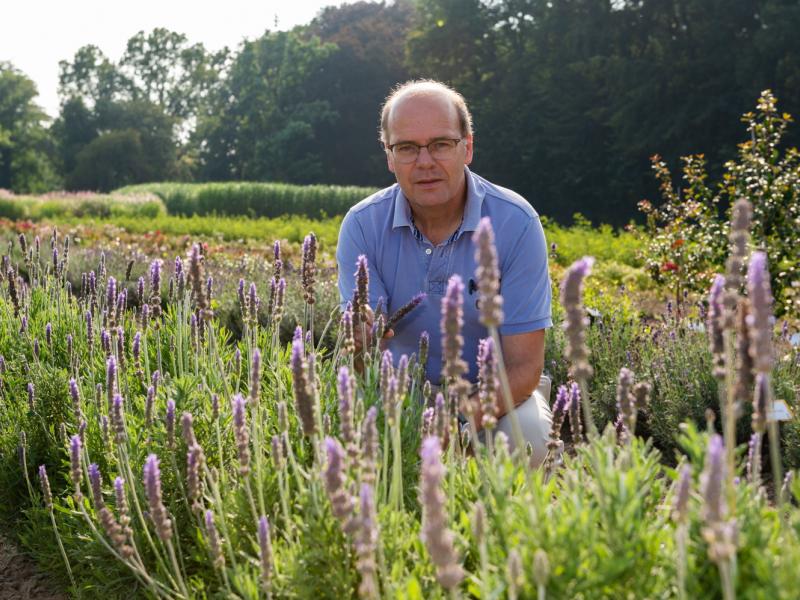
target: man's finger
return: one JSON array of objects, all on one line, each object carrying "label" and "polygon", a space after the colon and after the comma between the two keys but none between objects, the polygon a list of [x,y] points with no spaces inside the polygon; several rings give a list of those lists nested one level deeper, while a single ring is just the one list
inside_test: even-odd
[{"label": "man's finger", "polygon": [[384,332],[383,339],[389,339],[393,338],[395,334],[393,329],[389,329]]}]

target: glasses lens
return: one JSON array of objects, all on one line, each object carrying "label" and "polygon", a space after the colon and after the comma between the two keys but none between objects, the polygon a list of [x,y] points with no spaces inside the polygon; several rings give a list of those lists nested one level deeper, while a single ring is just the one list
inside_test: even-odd
[{"label": "glasses lens", "polygon": [[428,146],[431,154],[435,159],[446,159],[451,158],[454,154],[457,142],[454,140],[438,140],[433,142]]},{"label": "glasses lens", "polygon": [[414,144],[398,144],[393,147],[393,151],[396,158],[403,163],[410,163],[415,161],[419,152],[419,148]]}]

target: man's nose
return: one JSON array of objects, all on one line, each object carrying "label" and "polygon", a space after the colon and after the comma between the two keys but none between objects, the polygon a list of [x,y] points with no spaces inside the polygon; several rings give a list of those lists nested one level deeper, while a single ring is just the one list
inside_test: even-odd
[{"label": "man's nose", "polygon": [[416,161],[417,166],[425,166],[434,164],[435,162],[430,153],[426,145],[419,148],[419,152]]}]

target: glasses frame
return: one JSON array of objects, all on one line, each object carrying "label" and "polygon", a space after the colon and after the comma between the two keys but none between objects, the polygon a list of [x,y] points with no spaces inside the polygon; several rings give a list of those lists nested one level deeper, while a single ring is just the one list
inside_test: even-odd
[{"label": "glasses frame", "polygon": [[[460,142],[464,141],[465,138],[437,138],[426,144],[420,144],[410,141],[406,141],[398,142],[394,144],[386,145],[384,147],[391,152],[394,159],[403,164],[414,164],[418,159],[422,148],[426,148],[429,154],[433,160],[448,160],[435,158],[431,150],[430,146],[439,142],[447,141],[454,142],[454,151]],[[417,152],[413,160],[407,161],[403,161],[394,153],[394,148],[399,145],[411,145],[416,146]]]}]

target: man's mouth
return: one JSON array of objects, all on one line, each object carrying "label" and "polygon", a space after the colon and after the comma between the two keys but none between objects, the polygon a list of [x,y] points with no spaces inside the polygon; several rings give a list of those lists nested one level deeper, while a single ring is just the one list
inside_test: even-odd
[{"label": "man's mouth", "polygon": [[422,179],[415,182],[419,185],[426,185],[433,184],[437,183],[441,181],[441,179]]}]

